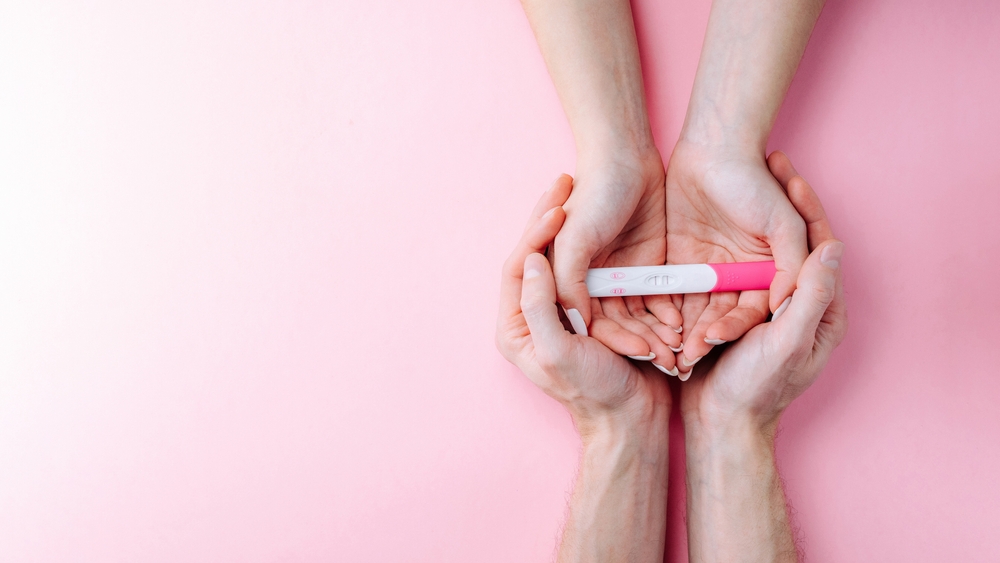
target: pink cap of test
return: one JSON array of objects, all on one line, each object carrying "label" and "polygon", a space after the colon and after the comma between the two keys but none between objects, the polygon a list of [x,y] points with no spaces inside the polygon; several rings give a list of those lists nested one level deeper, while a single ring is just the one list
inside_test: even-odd
[{"label": "pink cap of test", "polygon": [[718,264],[708,264],[716,273],[718,279],[716,285],[712,288],[711,292],[755,290],[769,289],[771,283],[776,273],[776,269],[773,261],[764,261],[762,262],[728,263]]}]

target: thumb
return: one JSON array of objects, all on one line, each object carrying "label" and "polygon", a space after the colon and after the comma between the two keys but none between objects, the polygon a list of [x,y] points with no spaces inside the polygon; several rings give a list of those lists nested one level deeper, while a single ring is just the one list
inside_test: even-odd
[{"label": "thumb", "polygon": [[845,245],[838,240],[833,239],[824,243],[810,254],[802,268],[798,277],[798,286],[795,290],[790,302],[783,313],[776,314],[774,321],[779,315],[782,320],[781,326],[787,324],[792,332],[810,337],[814,336],[821,319],[836,295],[836,284],[840,261]]},{"label": "thumb", "polygon": [[806,229],[804,222],[801,218],[789,204],[790,219],[782,222],[773,233],[769,233],[767,242],[770,245],[775,264],[776,272],[770,287],[769,300],[769,307],[771,311],[777,311],[778,307],[792,294],[796,287],[796,281],[800,275],[800,269],[807,257],[808,250]]},{"label": "thumb", "polygon": [[520,306],[526,323],[536,350],[536,354],[557,349],[560,344],[568,335],[559,318],[556,306],[556,291],[551,269],[547,259],[540,254],[534,253],[525,258],[523,281]]},{"label": "thumb", "polygon": [[564,308],[567,317],[576,333],[587,336],[588,332],[587,326],[591,323],[591,299],[585,282],[587,273],[593,254],[586,246],[579,243],[585,238],[574,232],[571,226],[559,233],[550,251],[555,282],[559,302]]}]

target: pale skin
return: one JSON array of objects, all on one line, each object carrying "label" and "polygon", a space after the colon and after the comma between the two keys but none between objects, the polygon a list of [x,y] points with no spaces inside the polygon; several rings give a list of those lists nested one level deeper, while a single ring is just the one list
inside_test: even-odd
[{"label": "pale skin", "polygon": [[581,436],[583,450],[579,473],[561,539],[558,560],[562,562],[662,562],[665,541],[667,478],[668,428],[671,400],[666,376],[644,364],[636,364],[618,355],[595,339],[566,331],[559,317],[554,278],[548,260],[541,254],[563,227],[567,215],[561,206],[570,196],[573,180],[563,175],[538,203],[521,240],[504,266],[496,337],[499,350],[540,388],[567,408]]},{"label": "pale skin", "polygon": [[618,265],[658,265],[666,261],[665,177],[662,161],[653,140],[648,119],[632,13],[628,0],[521,0],[576,139],[578,160],[574,191],[564,206],[567,218],[551,250],[559,299],[579,334],[592,334],[618,354],[655,360],[661,370],[675,373],[675,350],[680,350],[682,317],[671,303],[658,308],[658,318],[647,311],[641,298],[590,300],[584,281],[587,268]]},{"label": "pale skin", "polygon": [[[706,360],[692,379],[681,386],[681,410],[686,428],[689,548],[691,561],[795,561],[798,557],[774,457],[774,436],[782,411],[814,381],[846,331],[846,314],[839,266],[844,244],[834,239],[821,204],[810,186],[797,174],[785,155],[776,152],[767,160],[773,174],[808,227],[810,254],[797,277],[797,290],[780,307],[773,322],[755,327],[741,340]],[[666,520],[668,422],[671,402],[666,377],[640,364],[627,361],[592,338],[570,333],[559,320],[554,277],[542,252],[566,221],[562,204],[571,195],[571,178],[564,176],[539,200],[520,242],[504,266],[497,329],[497,347],[540,388],[568,408],[584,442],[581,465],[560,544],[558,561],[662,561]]]},{"label": "pale skin", "polygon": [[[792,292],[797,273],[805,258],[805,227],[767,170],[764,154],[765,143],[824,1],[820,0],[715,0],[685,124],[665,173],[665,205],[660,206],[664,172],[649,129],[632,14],[627,0],[522,0],[578,144],[577,188],[566,205],[567,223],[554,242],[553,264],[560,303],[569,311],[577,333],[592,335],[620,354],[651,360],[661,371],[687,379],[693,366],[716,345],[735,340],[766,318]],[[588,300],[583,281],[587,267],[764,260],[774,259],[779,271],[769,291],[671,297]]]},{"label": "pale skin", "polygon": [[786,407],[815,381],[833,351],[846,335],[847,320],[840,266],[844,245],[835,239],[822,206],[814,191],[795,171],[787,157],[778,151],[768,158],[769,169],[806,225],[810,252],[799,272],[793,295],[780,305],[773,321],[756,326],[735,343],[708,357],[690,380],[681,385],[680,405],[685,431],[688,496],[687,519],[691,562],[749,562],[798,561],[798,556],[774,454],[774,442],[779,420]]},{"label": "pale skin", "polygon": [[667,263],[737,262],[773,259],[778,271],[769,291],[688,295],[681,298],[648,298],[645,305],[660,318],[671,318],[679,305],[684,321],[684,350],[677,358],[682,380],[690,376],[690,368],[716,345],[733,341],[767,318],[793,292],[798,272],[806,257],[806,228],[769,170],[765,158],[765,147],[778,112],[823,5],[823,0],[714,0],[685,123],[667,168]]}]

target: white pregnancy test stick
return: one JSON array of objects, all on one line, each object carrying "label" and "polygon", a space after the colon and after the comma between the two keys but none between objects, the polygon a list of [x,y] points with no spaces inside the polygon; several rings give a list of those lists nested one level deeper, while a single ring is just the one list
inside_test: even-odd
[{"label": "white pregnancy test stick", "polygon": [[586,283],[591,297],[631,296],[754,290],[768,289],[776,271],[773,261],[759,262],[650,266],[590,269],[587,274]]}]

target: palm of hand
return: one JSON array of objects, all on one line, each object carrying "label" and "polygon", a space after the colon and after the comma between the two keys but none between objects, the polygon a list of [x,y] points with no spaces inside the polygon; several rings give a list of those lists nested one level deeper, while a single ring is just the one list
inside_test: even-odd
[{"label": "palm of hand", "polygon": [[[672,156],[667,173],[667,262],[677,264],[758,261],[772,259],[771,242],[777,232],[797,229],[802,246],[798,263],[805,259],[804,225],[779,184],[771,174],[763,158],[709,158],[680,143]],[[705,342],[707,338],[716,343],[735,340],[766,319],[769,309],[769,296],[767,291],[747,291],[740,293],[695,294],[671,299],[681,310],[685,333],[683,358],[678,357],[680,365],[689,366],[709,352],[713,345]],[[668,297],[647,298],[647,304],[657,317]]]},{"label": "palm of hand", "polygon": [[[657,159],[642,170],[623,165],[606,165],[597,170],[583,170],[575,180],[572,193],[563,207],[567,213],[566,223],[555,239],[554,248],[556,256],[564,248],[584,254],[590,261],[590,267],[658,264],[665,260],[666,240],[666,228],[664,178],[662,163]],[[559,267],[562,256],[555,259],[557,282],[563,273]]]},{"label": "palm of hand", "polygon": [[564,206],[567,214],[566,224],[556,237],[552,256],[561,302],[569,308],[588,301],[590,317],[590,334],[618,354],[640,357],[650,355],[659,358],[665,369],[674,368],[672,347],[680,346],[680,336],[665,325],[681,326],[680,314],[676,311],[658,318],[647,312],[640,297],[591,300],[582,281],[587,267],[661,265],[666,260],[666,198],[662,163],[657,152],[639,165],[604,165],[597,169],[583,167],[574,185],[572,194]]}]

